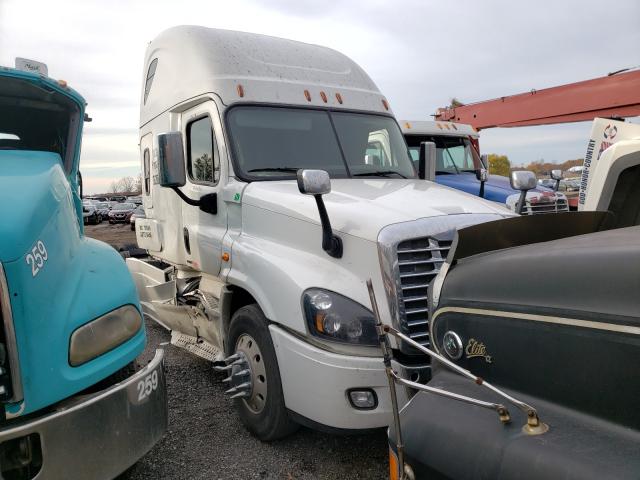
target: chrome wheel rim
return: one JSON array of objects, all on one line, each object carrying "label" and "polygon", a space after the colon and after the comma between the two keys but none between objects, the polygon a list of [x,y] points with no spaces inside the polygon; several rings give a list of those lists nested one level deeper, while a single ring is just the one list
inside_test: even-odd
[{"label": "chrome wheel rim", "polygon": [[257,342],[249,334],[241,334],[236,343],[236,352],[244,354],[250,370],[251,388],[249,396],[241,399],[250,411],[256,414],[261,413],[265,407],[267,396],[267,379],[263,356]]}]

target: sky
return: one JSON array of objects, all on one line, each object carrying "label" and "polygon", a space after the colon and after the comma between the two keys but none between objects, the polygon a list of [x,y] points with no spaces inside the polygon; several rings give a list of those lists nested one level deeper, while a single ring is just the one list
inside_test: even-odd
[{"label": "sky", "polygon": [[[447,106],[452,97],[467,103],[604,76],[610,72],[640,65],[640,1],[634,0],[603,1],[599,0],[539,0],[535,2],[484,0],[437,1],[433,0],[341,1],[312,0],[232,1],[202,0],[153,0],[67,1],[0,0],[0,65],[12,66],[17,56],[46,62],[52,78],[64,79],[86,98],[92,122],[86,125],[82,149],[81,168],[87,193],[105,192],[113,180],[140,172],[137,134],[139,98],[145,47],[159,32],[174,25],[189,24],[267,34],[327,46],[343,52],[364,68],[387,98],[398,119],[429,119],[438,107]],[[507,154],[514,165],[540,160],[556,162],[583,157],[590,129],[590,122],[551,126],[482,130],[481,153]]]}]

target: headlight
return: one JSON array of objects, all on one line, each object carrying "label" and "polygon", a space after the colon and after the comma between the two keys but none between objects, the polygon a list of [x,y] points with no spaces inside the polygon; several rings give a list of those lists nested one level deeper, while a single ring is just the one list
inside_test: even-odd
[{"label": "headlight", "polygon": [[375,320],[372,312],[356,302],[336,293],[326,290],[313,288],[303,292],[303,305],[305,317],[312,335],[327,340],[364,345],[378,345],[378,338],[375,326]]},{"label": "headlight", "polygon": [[125,305],[93,320],[75,330],[71,335],[69,351],[69,362],[71,366],[79,366],[113,349],[133,337],[140,329],[142,325],[142,318],[138,310],[132,305]]}]

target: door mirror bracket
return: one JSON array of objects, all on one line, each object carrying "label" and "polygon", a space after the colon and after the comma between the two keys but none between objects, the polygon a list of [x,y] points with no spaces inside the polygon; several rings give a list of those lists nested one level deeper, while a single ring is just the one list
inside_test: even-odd
[{"label": "door mirror bracket", "polygon": [[297,179],[299,190],[302,194],[311,195],[315,198],[320,218],[322,229],[322,248],[329,255],[335,258],[341,258],[343,254],[343,246],[341,238],[334,234],[329,219],[322,195],[331,192],[331,186],[329,174],[323,170],[301,169],[297,171]]}]

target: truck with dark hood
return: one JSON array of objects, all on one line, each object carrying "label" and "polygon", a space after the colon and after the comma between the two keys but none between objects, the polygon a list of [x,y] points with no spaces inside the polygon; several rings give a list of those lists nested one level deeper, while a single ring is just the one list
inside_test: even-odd
[{"label": "truck with dark hood", "polygon": [[640,410],[636,407],[640,392],[640,378],[636,372],[640,356],[640,226],[610,229],[616,223],[608,212],[585,212],[514,218],[459,230],[446,262],[431,286],[430,341],[428,348],[416,346],[432,358],[432,380],[422,387],[390,372],[394,382],[418,391],[396,416],[397,422],[390,430],[391,478],[468,479],[638,479],[640,474]]},{"label": "truck with dark hood", "polygon": [[81,176],[79,172],[80,146],[86,101],[63,81],[48,78],[45,64],[23,60],[16,62],[22,69],[0,68],[0,208],[3,220],[0,224],[0,479],[115,478],[145,454],[166,431],[167,409],[162,353],[159,349],[151,362],[139,370],[134,364],[146,345],[145,329],[136,290],[122,257],[110,246],[84,236]]}]

